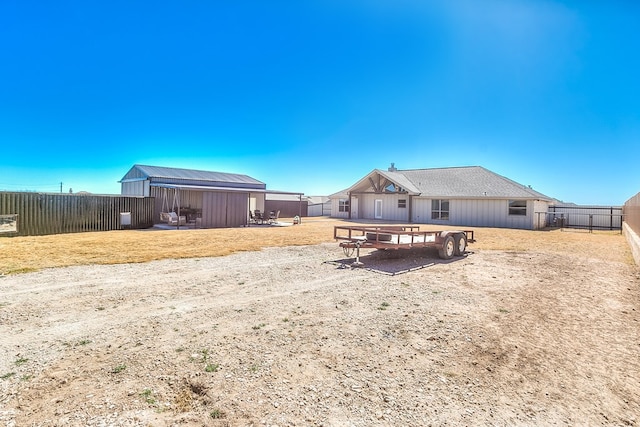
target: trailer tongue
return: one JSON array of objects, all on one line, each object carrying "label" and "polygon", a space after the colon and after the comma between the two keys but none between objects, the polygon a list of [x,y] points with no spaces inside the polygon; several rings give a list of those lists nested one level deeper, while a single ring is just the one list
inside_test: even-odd
[{"label": "trailer tongue", "polygon": [[356,251],[356,260],[352,266],[363,266],[358,257],[360,248],[390,250],[432,247],[437,248],[440,258],[445,259],[450,259],[455,256],[463,256],[469,243],[475,242],[474,230],[420,231],[418,226],[334,226],[334,239],[338,240],[346,255],[351,257]]}]

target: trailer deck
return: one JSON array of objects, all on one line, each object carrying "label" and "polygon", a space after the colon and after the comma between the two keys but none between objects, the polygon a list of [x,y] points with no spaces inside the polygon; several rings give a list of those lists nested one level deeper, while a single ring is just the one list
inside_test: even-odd
[{"label": "trailer deck", "polygon": [[346,256],[352,256],[353,250],[357,252],[355,265],[359,265],[359,248],[370,249],[392,250],[431,247],[437,247],[440,258],[445,259],[464,255],[468,243],[475,242],[474,230],[419,231],[419,226],[334,226],[334,239],[340,241],[339,245],[344,249]]}]

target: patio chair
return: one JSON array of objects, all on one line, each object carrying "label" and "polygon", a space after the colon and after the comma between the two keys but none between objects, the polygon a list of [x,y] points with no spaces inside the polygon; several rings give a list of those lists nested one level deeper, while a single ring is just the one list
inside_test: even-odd
[{"label": "patio chair", "polygon": [[280,210],[276,211],[271,211],[269,215],[269,223],[277,223],[280,212]]},{"label": "patio chair", "polygon": [[255,217],[256,224],[263,224],[264,222],[264,217],[260,210],[258,210],[256,209],[254,213]]},{"label": "patio chair", "polygon": [[169,219],[167,223],[170,225],[186,225],[186,216],[179,216],[174,212],[170,212],[169,215]]}]

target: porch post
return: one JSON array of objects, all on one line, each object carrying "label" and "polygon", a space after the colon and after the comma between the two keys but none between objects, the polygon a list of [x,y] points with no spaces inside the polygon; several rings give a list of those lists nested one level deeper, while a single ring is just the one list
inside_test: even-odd
[{"label": "porch post", "polygon": [[179,231],[180,227],[180,193],[178,188],[176,188],[177,209],[177,217],[178,215],[177,228]]},{"label": "porch post", "polygon": [[413,196],[411,195],[409,195],[408,200],[408,223],[412,223],[412,206]]}]

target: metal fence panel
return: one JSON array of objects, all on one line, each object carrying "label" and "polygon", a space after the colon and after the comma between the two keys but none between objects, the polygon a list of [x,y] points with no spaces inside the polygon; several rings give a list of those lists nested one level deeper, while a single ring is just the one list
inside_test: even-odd
[{"label": "metal fence panel", "polygon": [[621,230],[623,219],[623,209],[619,206],[579,206],[571,205],[567,206],[561,205],[551,205],[547,213],[547,225],[552,226],[570,228],[578,228],[606,230]]},{"label": "metal fence panel", "polygon": [[[121,229],[125,227],[137,229],[153,227],[154,198],[145,197],[69,194],[40,193],[22,192],[0,192],[0,215],[17,215],[17,231],[4,233],[0,235],[41,235],[95,231],[105,231]],[[122,225],[121,220],[121,212],[130,212],[130,225]]]}]

